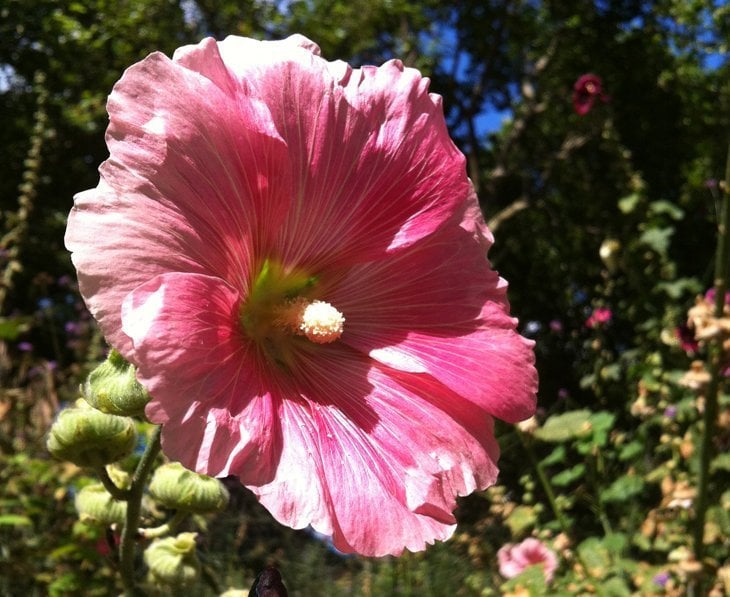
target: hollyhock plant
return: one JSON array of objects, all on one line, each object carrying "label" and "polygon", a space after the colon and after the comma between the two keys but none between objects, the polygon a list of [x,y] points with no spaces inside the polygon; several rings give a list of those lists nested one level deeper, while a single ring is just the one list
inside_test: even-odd
[{"label": "hollyhock plant", "polygon": [[609,97],[603,92],[603,82],[599,76],[588,73],[580,76],[574,84],[572,100],[575,112],[580,116],[586,115],[593,107],[598,98],[605,103],[609,101]]},{"label": "hollyhock plant", "polygon": [[557,565],[557,558],[554,552],[536,538],[528,538],[518,544],[506,544],[499,549],[497,555],[500,574],[508,579],[516,577],[528,567],[534,565],[541,565],[547,583],[551,582]]},{"label": "hollyhock plant", "polygon": [[295,528],[310,527],[329,536],[338,550],[376,556],[420,549],[453,533],[455,498],[489,486],[496,480],[498,448],[493,431],[493,416],[513,423],[534,414],[536,381],[532,343],[518,335],[508,311],[506,284],[490,267],[485,255],[493,239],[483,220],[461,155],[447,135],[440,97],[428,92],[428,80],[396,60],[355,70],[341,61],[326,62],[313,42],[297,35],[282,41],[257,41],[236,36],[179,48],[171,59],[156,52],[128,69],[109,95],[108,159],[100,168],[100,185],[76,196],[65,239],[77,269],[81,292],[111,346],[137,367],[138,379],[152,395],[145,416],[162,427],[162,449],[168,457],[197,472],[213,476],[235,475],[279,521]]}]

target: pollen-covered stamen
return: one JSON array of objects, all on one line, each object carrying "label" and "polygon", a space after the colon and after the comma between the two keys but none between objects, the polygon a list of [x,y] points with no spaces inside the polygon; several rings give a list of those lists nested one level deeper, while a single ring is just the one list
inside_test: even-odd
[{"label": "pollen-covered stamen", "polygon": [[275,323],[293,333],[307,337],[310,341],[320,344],[330,343],[338,339],[343,334],[345,318],[342,313],[330,304],[326,302],[317,300],[311,301],[301,296],[287,303],[280,311]]}]

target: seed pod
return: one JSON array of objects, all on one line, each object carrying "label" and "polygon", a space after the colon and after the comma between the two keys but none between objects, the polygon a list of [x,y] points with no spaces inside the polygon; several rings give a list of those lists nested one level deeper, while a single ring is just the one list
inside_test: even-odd
[{"label": "seed pod", "polygon": [[54,457],[72,462],[81,467],[92,467],[102,466],[119,460],[129,455],[135,446],[136,438],[135,422],[131,418],[106,414],[88,407],[74,407],[63,410],[51,428],[47,441],[47,448]]},{"label": "seed pod", "polygon": [[167,508],[196,513],[206,513],[219,511],[225,508],[228,502],[229,495],[224,485],[217,479],[187,470],[179,463],[169,463],[159,467],[155,472],[149,486],[149,491],[155,500]]}]

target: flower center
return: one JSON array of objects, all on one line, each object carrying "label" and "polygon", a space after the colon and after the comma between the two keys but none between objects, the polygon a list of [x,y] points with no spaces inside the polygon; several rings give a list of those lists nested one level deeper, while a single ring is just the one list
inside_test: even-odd
[{"label": "flower center", "polygon": [[303,297],[298,297],[278,309],[278,314],[273,324],[298,335],[302,335],[314,343],[323,344],[335,341],[342,335],[345,319],[341,312],[327,302],[317,300],[311,301]]},{"label": "flower center", "polygon": [[324,344],[336,341],[343,334],[345,318],[342,313],[332,305],[316,297],[318,278],[301,270],[284,268],[278,261],[266,260],[250,288],[246,301],[242,304],[239,316],[243,331],[252,340],[273,360],[283,363],[288,361],[294,337],[303,337],[316,344]]}]

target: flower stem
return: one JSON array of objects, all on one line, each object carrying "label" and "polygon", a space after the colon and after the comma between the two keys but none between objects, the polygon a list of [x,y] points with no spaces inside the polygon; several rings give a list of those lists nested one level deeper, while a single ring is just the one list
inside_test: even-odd
[{"label": "flower stem", "polygon": [[184,511],[176,511],[170,519],[165,523],[159,526],[151,528],[141,529],[140,530],[141,535],[146,539],[158,538],[167,534],[173,530],[189,516],[189,513]]},{"label": "flower stem", "polygon": [[141,503],[145,485],[155,459],[160,450],[160,441],[161,427],[157,426],[135,470],[127,501],[127,513],[121,536],[120,553],[120,571],[125,591],[125,597],[134,597],[139,594],[135,586],[134,569],[135,541],[138,531],[141,514]]},{"label": "flower stem", "polygon": [[130,494],[129,490],[118,487],[114,481],[112,480],[104,466],[100,466],[95,469],[95,471],[107,492],[115,499],[121,501],[129,500]]},{"label": "flower stem", "polygon": [[[704,528],[708,505],[709,468],[713,450],[712,441],[714,434],[718,408],[718,397],[721,381],[722,341],[722,335],[718,334],[710,343],[709,352],[709,362],[710,382],[706,393],[699,461],[698,492],[695,508],[694,533],[694,555],[696,560],[701,562],[704,555]],[[730,150],[729,150],[723,191],[718,226],[718,237],[714,280],[715,296],[714,315],[717,319],[723,317],[730,264]]]},{"label": "flower stem", "polygon": [[537,474],[538,478],[545,493],[551,509],[563,532],[569,535],[570,531],[569,525],[558,505],[551,485],[540,462],[537,459],[532,449],[530,439],[520,430],[516,429],[517,434],[527,453],[530,461]]}]

